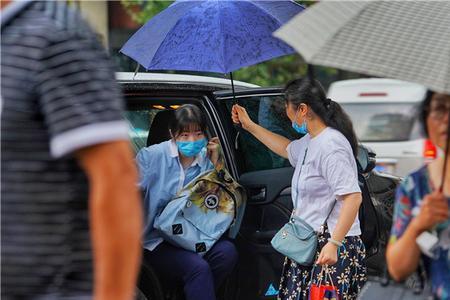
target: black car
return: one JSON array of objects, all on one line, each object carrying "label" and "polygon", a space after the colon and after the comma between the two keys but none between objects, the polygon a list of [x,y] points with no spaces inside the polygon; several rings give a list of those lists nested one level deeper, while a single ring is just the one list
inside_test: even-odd
[{"label": "black car", "polygon": [[[292,208],[290,184],[294,170],[287,160],[273,153],[250,134],[231,123],[231,106],[236,102],[245,107],[253,120],[268,129],[292,140],[301,137],[291,128],[291,123],[286,116],[283,96],[281,88],[257,88],[248,84],[236,82],[236,99],[231,95],[229,80],[198,76],[182,75],[140,73],[134,78],[132,73],[118,73],[117,78],[122,87],[125,96],[127,109],[125,118],[130,122],[130,136],[136,152],[141,148],[169,140],[168,124],[174,109],[189,102],[200,107],[208,117],[208,137],[218,136],[224,151],[228,171],[246,188],[248,198],[246,211],[239,234],[235,241],[240,256],[238,264],[233,274],[219,292],[219,299],[275,299],[284,258],[272,248],[270,242],[275,233],[288,221]],[[375,154],[366,148],[360,147],[358,157],[360,186],[363,192],[363,203],[359,215],[363,233],[362,237],[367,249],[367,264],[369,268],[369,274],[376,275],[381,273],[385,265],[384,250],[390,229],[394,194],[399,178],[373,171],[375,164]],[[183,299],[179,283],[169,282],[155,274],[151,266],[143,265],[138,285],[141,298],[152,299]]]}]

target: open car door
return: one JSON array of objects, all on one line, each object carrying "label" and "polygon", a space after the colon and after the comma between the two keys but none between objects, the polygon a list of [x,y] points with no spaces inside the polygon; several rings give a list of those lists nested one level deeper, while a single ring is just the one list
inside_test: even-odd
[{"label": "open car door", "polygon": [[[248,196],[246,211],[236,243],[240,257],[239,263],[232,284],[237,294],[228,299],[276,299],[284,257],[272,248],[270,242],[275,233],[288,221],[292,210],[291,191],[291,181],[294,170],[287,159],[282,158],[271,151],[250,134],[238,126],[234,126],[231,120],[231,109],[234,102],[231,92],[216,92],[214,103],[223,123],[224,133],[229,144],[225,152],[232,155],[230,162],[237,174],[240,184],[246,188]],[[292,128],[291,123],[285,114],[285,102],[280,88],[264,89],[260,88],[236,92],[237,103],[246,108],[251,119],[267,129],[293,140],[300,137]]]}]

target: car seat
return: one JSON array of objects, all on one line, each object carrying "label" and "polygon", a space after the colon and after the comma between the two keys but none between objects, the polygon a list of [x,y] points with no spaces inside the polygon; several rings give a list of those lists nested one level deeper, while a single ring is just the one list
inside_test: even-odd
[{"label": "car seat", "polygon": [[162,110],[157,113],[154,118],[150,127],[149,134],[147,140],[147,147],[156,144],[169,140],[171,138],[169,130],[169,125],[171,121],[174,117],[174,110]]},{"label": "car seat", "polygon": [[152,266],[148,264],[143,261],[141,265],[140,273],[139,275],[135,300],[184,300],[183,286],[181,282],[174,282],[173,280],[164,277],[157,273]]}]

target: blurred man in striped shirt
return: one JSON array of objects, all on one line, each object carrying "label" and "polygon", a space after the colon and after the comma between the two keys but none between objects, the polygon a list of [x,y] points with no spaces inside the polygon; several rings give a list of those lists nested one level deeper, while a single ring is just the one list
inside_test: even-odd
[{"label": "blurred man in striped shirt", "polygon": [[137,174],[128,140],[127,125],[122,118],[122,99],[114,78],[114,73],[106,54],[92,32],[76,13],[58,1],[17,1],[2,9],[1,41],[1,299],[118,299],[132,299],[140,258],[141,215],[139,193],[136,186]]}]

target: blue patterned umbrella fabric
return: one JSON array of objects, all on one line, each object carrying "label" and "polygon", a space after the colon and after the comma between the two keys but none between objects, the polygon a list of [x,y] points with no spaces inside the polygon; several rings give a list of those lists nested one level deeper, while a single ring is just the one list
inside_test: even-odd
[{"label": "blue patterned umbrella fabric", "polygon": [[210,0],[208,1],[178,1],[173,4],[150,20],[137,31],[126,43],[120,51],[134,60],[148,70],[174,70],[228,73],[243,67],[251,65],[277,57],[294,53],[292,48],[272,35],[274,31],[305,8],[292,1],[254,1]]}]

